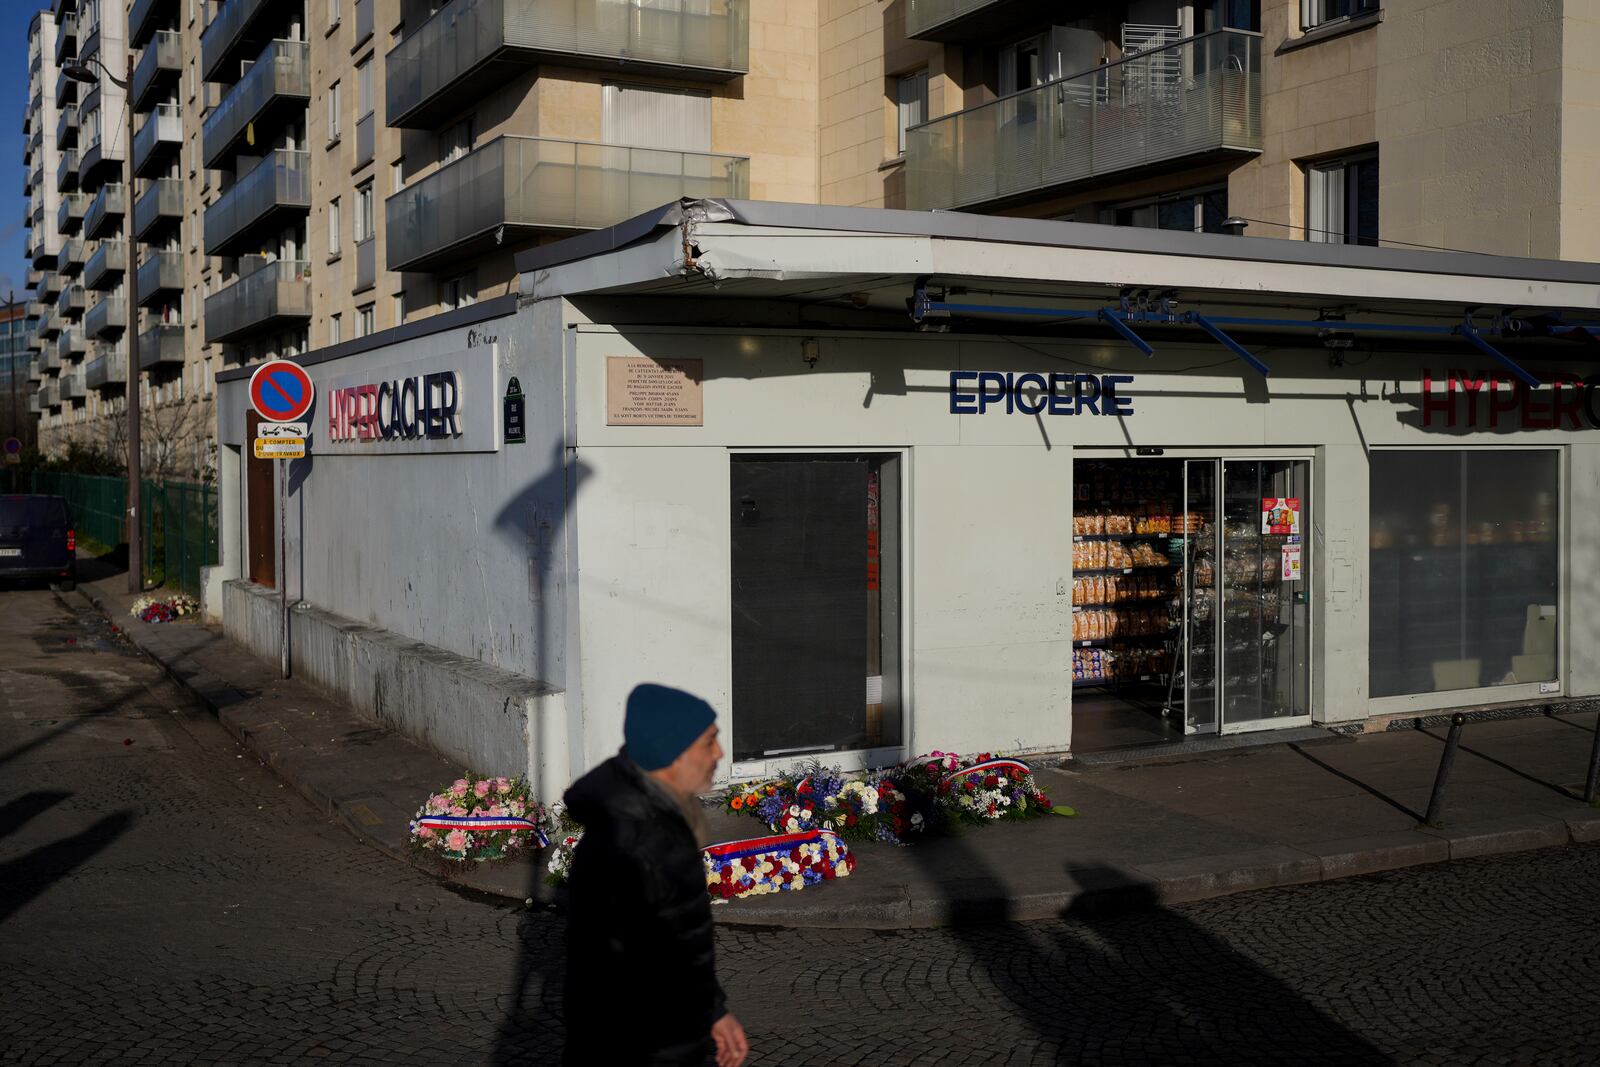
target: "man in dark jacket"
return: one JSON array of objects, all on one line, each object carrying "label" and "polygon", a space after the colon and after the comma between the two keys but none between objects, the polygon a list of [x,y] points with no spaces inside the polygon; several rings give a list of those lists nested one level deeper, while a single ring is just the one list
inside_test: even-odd
[{"label": "man in dark jacket", "polygon": [[564,795],[570,812],[585,828],[571,866],[565,1004],[567,1027],[566,1063],[597,1067],[638,1064],[701,1065],[715,1052],[717,1067],[739,1067],[749,1049],[740,1023],[726,1010],[724,995],[716,979],[710,901],[701,856],[692,825],[698,794],[709,788],[722,753],[713,709],[705,701],[677,689],[648,684],[635,687],[626,706],[624,749],[574,783]]}]

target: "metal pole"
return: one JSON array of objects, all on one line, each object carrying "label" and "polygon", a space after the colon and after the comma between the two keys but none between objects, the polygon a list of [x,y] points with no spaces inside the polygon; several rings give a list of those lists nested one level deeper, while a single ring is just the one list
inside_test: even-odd
[{"label": "metal pole", "polygon": [[141,503],[142,455],[138,314],[137,310],[133,203],[134,177],[133,159],[134,115],[129,84],[134,66],[130,48],[125,53],[124,108],[127,118],[124,149],[125,161],[125,181],[123,223],[125,252],[124,283],[127,296],[127,324],[125,331],[128,364],[126,393],[128,452],[128,520],[129,592],[136,594],[143,592],[144,577],[142,548],[139,525],[139,507]]},{"label": "metal pole", "polygon": [[[14,288],[8,291],[7,313],[8,317],[7,332],[8,337],[7,352],[8,376],[10,388],[10,424],[7,432],[8,436],[14,436],[21,440],[17,408],[17,359],[15,347],[15,328],[16,312]],[[11,490],[16,493],[18,476],[15,465],[11,465]]]},{"label": "metal pole", "polygon": [[1593,740],[1584,793],[1584,803],[1594,804],[1597,796],[1597,787],[1600,787],[1600,717],[1597,717],[1593,736]]},{"label": "metal pole", "polygon": [[1463,714],[1457,713],[1453,715],[1424,821],[1425,825],[1438,826],[1443,800],[1443,793],[1459,743],[1465,719]]},{"label": "metal pole", "polygon": [[285,680],[290,677],[289,628],[289,617],[287,605],[286,537],[287,487],[288,460],[278,460],[279,494],[279,541],[280,555],[277,579],[280,593],[280,615],[281,675]]}]

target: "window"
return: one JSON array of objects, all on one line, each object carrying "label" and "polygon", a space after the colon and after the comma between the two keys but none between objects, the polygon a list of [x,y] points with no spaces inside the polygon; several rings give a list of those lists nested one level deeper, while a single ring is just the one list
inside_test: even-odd
[{"label": "window", "polygon": [[366,337],[375,332],[375,305],[369,304],[359,308],[357,312],[356,337]]},{"label": "window", "polygon": [[475,272],[468,271],[464,273],[441,279],[439,283],[439,302],[443,310],[452,310],[470,305],[476,302],[476,287]]},{"label": "window", "polygon": [[405,323],[406,309],[405,294],[402,292],[393,295],[393,323],[397,327]]},{"label": "window", "polygon": [[1115,209],[1114,219],[1115,225],[1194,232],[1223,233],[1222,223],[1228,216],[1226,187],[1218,187],[1120,206]]},{"label": "window", "polygon": [[397,193],[402,191],[404,187],[404,176],[403,159],[397,159],[391,165],[391,193]]},{"label": "window", "polygon": [[1557,678],[1560,452],[1550,449],[1443,449],[1439,450],[1379,450],[1372,452],[1370,486],[1370,691],[1374,698],[1549,681]]},{"label": "window", "polygon": [[374,197],[373,182],[369,180],[356,188],[355,215],[353,219],[354,241],[358,244],[370,239],[374,234]]},{"label": "window", "polygon": [[1329,23],[1376,11],[1381,7],[1380,0],[1301,0],[1301,29],[1306,30]]},{"label": "window", "polygon": [[711,148],[711,97],[703,91],[671,89],[630,85],[606,84],[602,99],[602,141],[607,144],[624,145],[680,151],[709,152]]},{"label": "window", "polygon": [[341,130],[340,123],[342,108],[342,84],[336,80],[330,87],[328,97],[328,143],[331,144],[339,139]]},{"label": "window", "polygon": [[928,117],[928,74],[925,69],[899,77],[897,87],[897,155],[906,155],[906,132],[911,127],[925,122]]},{"label": "window", "polygon": [[1379,245],[1379,161],[1376,155],[1357,157],[1311,164],[1307,168],[1306,239],[1315,242],[1372,245]]},{"label": "window", "polygon": [[342,4],[341,0],[328,0],[328,29],[331,30],[340,24],[342,12]]},{"label": "window", "polygon": [[473,144],[474,132],[472,119],[468,118],[454,125],[440,135],[440,159],[441,165],[450,163],[470,152]]},{"label": "window", "polygon": [[336,345],[342,342],[342,320],[340,314],[335,314],[330,317],[329,345]]},{"label": "window", "polygon": [[370,55],[356,67],[358,86],[358,101],[357,114],[358,118],[364,118],[372,113],[374,107],[373,100],[372,63]]},{"label": "window", "polygon": [[328,253],[330,258],[340,254],[341,228],[341,205],[340,198],[336,197],[330,201],[328,220]]}]

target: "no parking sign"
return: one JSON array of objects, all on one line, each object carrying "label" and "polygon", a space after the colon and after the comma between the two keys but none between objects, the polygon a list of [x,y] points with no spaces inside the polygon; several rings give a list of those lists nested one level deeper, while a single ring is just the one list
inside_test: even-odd
[{"label": "no parking sign", "polygon": [[314,397],[314,386],[308,374],[300,365],[288,360],[273,360],[263,364],[255,370],[250,379],[249,394],[252,406],[263,419],[272,422],[296,422],[310,411]]}]

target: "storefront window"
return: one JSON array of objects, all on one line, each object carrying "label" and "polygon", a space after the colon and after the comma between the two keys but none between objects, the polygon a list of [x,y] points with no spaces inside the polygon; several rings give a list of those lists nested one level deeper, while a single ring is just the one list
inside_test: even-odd
[{"label": "storefront window", "polygon": [[1370,522],[1370,688],[1374,698],[1548,681],[1557,678],[1559,453],[1552,450],[1465,449],[1373,452],[1371,459]]}]

